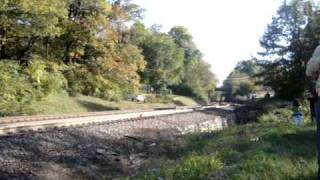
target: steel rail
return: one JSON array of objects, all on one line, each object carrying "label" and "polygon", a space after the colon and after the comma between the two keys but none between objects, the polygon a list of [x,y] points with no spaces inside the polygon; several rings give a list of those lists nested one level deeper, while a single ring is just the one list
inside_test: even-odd
[{"label": "steel rail", "polygon": [[110,123],[114,123],[123,122],[129,120],[135,120],[145,118],[155,117],[169,115],[194,112],[210,108],[231,108],[228,106],[181,106],[183,107],[167,108],[156,110],[153,109],[145,110],[119,111],[88,113],[75,114],[71,115],[49,116],[25,116],[4,118],[0,118],[0,136],[14,135],[28,132],[33,131],[45,131],[51,129],[73,126],[80,126],[94,124]]}]

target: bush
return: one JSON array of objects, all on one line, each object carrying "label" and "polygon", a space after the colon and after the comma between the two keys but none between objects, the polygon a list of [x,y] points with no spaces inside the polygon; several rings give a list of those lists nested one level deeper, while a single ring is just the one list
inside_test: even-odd
[{"label": "bush", "polygon": [[198,156],[193,155],[184,159],[183,161],[175,166],[174,169],[172,176],[173,178],[171,179],[199,179],[203,179],[207,177],[211,174],[222,168],[223,165],[221,161],[219,160],[214,156],[210,157],[206,157]]},{"label": "bush", "polygon": [[44,61],[38,57],[36,55],[31,61],[29,65],[25,70],[30,78],[32,84],[37,91],[44,96],[47,96],[53,93],[56,93],[61,91],[66,85],[66,80],[63,75],[61,71],[61,67],[57,64],[53,62],[48,61]]},{"label": "bush", "polygon": [[258,122],[264,123],[267,122],[273,122],[290,121],[291,119],[292,114],[291,110],[284,108],[280,109],[276,109],[269,112],[265,113],[258,117]]},{"label": "bush", "polygon": [[156,97],[161,100],[161,103],[172,103],[173,101],[172,97],[168,94],[167,94],[161,93],[163,94],[157,94]]},{"label": "bush", "polygon": [[30,105],[35,101],[38,101],[53,93],[61,90],[65,81],[64,80],[63,76],[58,69],[56,64],[52,63],[45,63],[36,58],[30,62],[28,67],[20,66],[17,62],[13,61],[0,61],[0,70],[2,73],[0,76],[0,112],[2,116],[7,115],[31,114],[33,111]]},{"label": "bush", "polygon": [[2,61],[0,64],[0,70],[2,74],[0,76],[0,109],[1,115],[15,114],[17,112],[25,112],[30,110],[27,107],[30,102],[36,99],[36,94],[32,85],[29,80],[28,74],[26,74],[18,64],[13,62],[8,62]]},{"label": "bush", "polygon": [[65,76],[67,78],[68,82],[68,92],[71,94],[82,94],[84,95],[97,97],[107,99],[105,100],[118,101],[124,99],[124,97],[127,97],[130,92],[128,92],[128,88],[121,84],[120,82],[116,81],[112,81],[105,78],[99,75],[96,75],[91,72],[89,72],[85,67],[81,67],[76,66],[72,67],[71,67],[66,71]]},{"label": "bush", "polygon": [[145,95],[145,102],[148,103],[161,103],[161,99],[155,95],[153,94],[149,94]]}]

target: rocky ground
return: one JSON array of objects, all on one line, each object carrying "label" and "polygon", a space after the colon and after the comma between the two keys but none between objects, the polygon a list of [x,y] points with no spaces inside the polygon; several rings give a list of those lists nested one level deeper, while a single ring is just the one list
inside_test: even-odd
[{"label": "rocky ground", "polygon": [[113,179],[124,176],[133,176],[142,169],[146,167],[156,167],[159,162],[159,157],[164,155],[169,156],[179,150],[179,138],[184,134],[196,131],[210,131],[226,127],[231,124],[230,115],[225,119],[225,115],[218,114],[214,111],[207,111],[144,119],[137,121],[126,122],[117,124],[108,124],[94,125],[75,128],[68,128],[43,132],[30,133],[22,135],[0,138],[0,179],[49,179],[56,180],[61,179],[65,180],[72,179]]}]

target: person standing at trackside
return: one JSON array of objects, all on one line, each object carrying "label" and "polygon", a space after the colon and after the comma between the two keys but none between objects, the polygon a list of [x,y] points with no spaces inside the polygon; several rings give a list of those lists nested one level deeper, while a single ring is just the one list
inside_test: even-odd
[{"label": "person standing at trackside", "polygon": [[312,80],[316,80],[313,86],[314,89],[317,97],[314,103],[315,112],[317,129],[317,144],[318,164],[318,175],[317,179],[320,180],[320,103],[318,99],[319,99],[320,91],[320,45],[319,45],[314,52],[313,55],[309,61],[307,65],[306,71],[306,75],[312,78]]},{"label": "person standing at trackside", "polygon": [[297,126],[302,126],[303,124],[303,116],[301,112],[301,107],[299,102],[300,101],[296,99],[293,101],[292,110],[293,114],[292,115],[294,124]]}]

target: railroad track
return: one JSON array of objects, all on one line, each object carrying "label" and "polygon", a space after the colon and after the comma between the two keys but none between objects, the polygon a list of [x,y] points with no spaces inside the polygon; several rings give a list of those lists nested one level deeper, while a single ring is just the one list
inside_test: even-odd
[{"label": "railroad track", "polygon": [[230,105],[222,106],[215,105],[213,106],[184,106],[171,108],[153,109],[138,110],[124,111],[115,111],[99,112],[85,113],[64,115],[50,116],[24,116],[16,117],[0,118],[0,136],[6,136],[10,135],[23,134],[27,132],[42,131],[73,126],[80,126],[93,124],[116,123],[141,119],[142,118],[147,118],[161,116],[178,114],[182,113],[186,113],[212,108],[217,108],[226,109],[230,108]]}]

